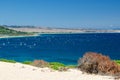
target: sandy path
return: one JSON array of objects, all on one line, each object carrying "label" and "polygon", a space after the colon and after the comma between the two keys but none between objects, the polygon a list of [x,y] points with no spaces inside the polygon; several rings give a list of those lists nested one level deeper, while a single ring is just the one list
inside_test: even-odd
[{"label": "sandy path", "polygon": [[82,74],[82,72],[75,69],[72,69],[67,72],[58,72],[52,71],[51,73],[51,69],[47,68],[38,68],[31,66],[18,63],[10,63],[0,62],[0,80],[113,80],[113,78],[111,77],[106,76],[94,75]]}]

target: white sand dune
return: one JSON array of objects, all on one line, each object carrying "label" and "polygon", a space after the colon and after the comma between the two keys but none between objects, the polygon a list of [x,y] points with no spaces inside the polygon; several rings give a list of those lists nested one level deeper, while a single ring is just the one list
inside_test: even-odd
[{"label": "white sand dune", "polygon": [[23,64],[17,63],[12,63],[0,62],[0,80],[114,80],[113,77],[108,76],[92,75],[86,74],[82,74],[82,72],[76,69],[71,69],[66,72],[62,72],[54,71],[48,68],[39,68]]}]

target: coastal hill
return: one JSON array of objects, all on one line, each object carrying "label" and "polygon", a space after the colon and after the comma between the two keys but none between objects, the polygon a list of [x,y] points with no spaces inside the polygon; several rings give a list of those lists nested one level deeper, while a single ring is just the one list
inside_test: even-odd
[{"label": "coastal hill", "polygon": [[38,26],[40,27],[36,26],[15,26],[17,25],[10,26],[4,25],[5,27],[16,31],[25,32],[29,32],[42,33],[120,33],[120,29],[102,29],[88,28],[58,28],[46,27],[42,27]]},{"label": "coastal hill", "polygon": [[3,26],[0,26],[0,36],[5,36],[3,35],[8,36],[13,36],[26,35],[32,35],[32,33],[24,32],[14,30],[7,28]]}]

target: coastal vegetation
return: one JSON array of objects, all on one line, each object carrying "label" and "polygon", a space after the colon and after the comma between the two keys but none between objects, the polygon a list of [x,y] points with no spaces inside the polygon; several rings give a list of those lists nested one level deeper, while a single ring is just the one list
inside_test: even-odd
[{"label": "coastal vegetation", "polygon": [[10,60],[1,58],[0,61],[4,62],[15,63],[17,62],[14,60]]},{"label": "coastal vegetation", "polygon": [[49,67],[55,70],[59,70],[60,68],[64,68],[67,67],[63,64],[58,62],[51,62],[49,65]]},{"label": "coastal vegetation", "polygon": [[62,63],[58,62],[47,62],[43,60],[35,60],[32,62],[29,61],[25,62],[24,63],[38,67],[48,67],[55,70],[64,71],[70,68],[74,68],[78,66],[76,65],[66,65]]},{"label": "coastal vegetation", "polygon": [[[77,68],[77,65],[66,65],[62,63],[58,62],[47,62],[48,64],[46,65],[43,63],[47,61],[42,61],[42,64],[43,65],[47,67],[51,68],[55,70],[67,69],[72,68]],[[10,60],[2,58],[0,58],[0,61],[4,62],[15,63],[17,62],[14,60]],[[33,66],[36,66],[35,63],[34,65],[34,61],[25,61],[20,63],[24,64],[31,65]],[[118,64],[119,66],[120,64],[120,60],[114,60],[114,62]],[[38,67],[42,67],[41,66],[37,66]],[[41,63],[39,63],[40,65],[41,65]],[[38,63],[38,62],[37,61],[37,63]]]},{"label": "coastal vegetation", "polygon": [[[48,67],[55,70],[61,71],[65,71],[71,68],[76,68],[78,66],[76,65],[66,65],[62,63],[58,62],[49,62],[45,63],[47,62],[43,60],[41,61],[43,62],[38,62],[42,60],[37,60],[35,63],[35,61],[31,62],[33,61],[29,62],[31,61],[24,62],[25,64],[32,65],[38,67]],[[39,66],[37,65],[34,64],[39,64]]]},{"label": "coastal vegetation", "polygon": [[113,60],[119,65],[120,65],[120,60]]},{"label": "coastal vegetation", "polygon": [[21,63],[31,65],[32,63],[32,61],[25,61]]},{"label": "coastal vegetation", "polygon": [[[42,60],[38,60],[34,61],[25,61],[20,63],[30,65],[34,66],[39,67],[48,67],[55,70],[63,70],[61,69],[65,70],[63,69],[75,68],[78,66],[76,65],[66,65],[62,63],[58,62],[47,62],[47,63],[46,65],[46,61]],[[0,61],[5,62],[16,63],[16,61],[14,60],[10,60],[1,58]]]},{"label": "coastal vegetation", "polygon": [[79,59],[78,64],[78,68],[84,72],[94,74],[110,75],[116,75],[120,76],[120,73],[119,75],[120,71],[120,66],[118,65],[119,63],[120,65],[119,60],[114,61],[109,58],[110,57],[97,53],[93,52],[90,52],[86,53],[83,57]]},{"label": "coastal vegetation", "polygon": [[34,33],[23,32],[17,31],[10,29],[7,28],[3,26],[0,26],[0,36],[15,36],[28,35],[33,35]]}]

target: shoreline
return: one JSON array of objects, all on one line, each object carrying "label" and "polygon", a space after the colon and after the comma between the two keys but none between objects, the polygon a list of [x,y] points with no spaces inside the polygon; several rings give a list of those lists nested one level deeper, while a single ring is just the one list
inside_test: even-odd
[{"label": "shoreline", "polygon": [[0,39],[9,38],[16,38],[29,37],[35,37],[41,35],[39,34],[36,34],[32,35],[26,35],[14,36],[6,36],[8,35],[4,36],[0,36]]},{"label": "shoreline", "polygon": [[56,32],[52,33],[46,32],[42,33],[38,33],[33,35],[25,35],[13,36],[6,36],[8,35],[4,36],[0,36],[0,39],[9,38],[16,38],[29,37],[34,37],[39,36],[43,34],[120,34],[119,32],[104,32],[106,33],[102,32],[85,32],[75,33],[63,32],[65,33],[59,32],[60,33]]}]

